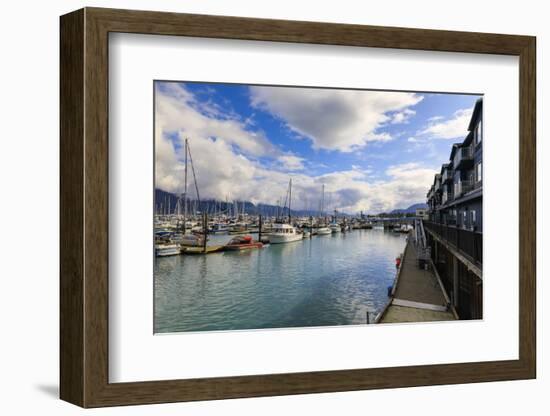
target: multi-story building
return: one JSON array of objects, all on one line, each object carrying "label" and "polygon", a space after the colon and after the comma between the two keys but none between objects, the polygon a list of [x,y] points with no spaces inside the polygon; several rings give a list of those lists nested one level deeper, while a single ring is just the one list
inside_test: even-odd
[{"label": "multi-story building", "polygon": [[481,97],[475,104],[468,129],[468,133],[463,141],[452,146],[448,162],[442,165],[440,173],[435,175],[433,184],[427,194],[427,201],[429,209],[429,220],[424,222],[434,264],[461,319],[482,319],[482,237],[483,223],[482,200],[482,145],[483,141],[482,118],[483,101]]}]

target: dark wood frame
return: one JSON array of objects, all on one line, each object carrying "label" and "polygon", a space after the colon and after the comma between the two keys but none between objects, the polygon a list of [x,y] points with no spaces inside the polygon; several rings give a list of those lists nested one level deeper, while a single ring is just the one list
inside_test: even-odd
[{"label": "dark wood frame", "polygon": [[[536,151],[535,138],[536,116],[536,38],[523,36],[336,24],[91,8],[85,8],[63,16],[60,20],[61,38],[60,46],[61,84],[60,99],[61,159],[60,272],[60,395],[63,400],[85,407],[90,407],[342,391],[536,378],[535,289],[536,246]],[[519,359],[515,360],[281,374],[127,383],[108,383],[108,35],[115,32],[356,46],[510,55],[519,56],[520,74],[520,183],[519,324]]]}]

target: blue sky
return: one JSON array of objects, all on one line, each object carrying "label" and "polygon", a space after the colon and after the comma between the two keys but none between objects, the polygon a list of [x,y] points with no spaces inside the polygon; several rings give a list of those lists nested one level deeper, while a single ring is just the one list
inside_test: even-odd
[{"label": "blue sky", "polygon": [[325,185],[329,210],[377,212],[404,207],[424,200],[434,174],[448,159],[452,144],[463,140],[474,104],[480,96],[448,94],[304,88],[155,81],[155,104],[156,186],[167,191],[182,192],[183,142],[188,137],[196,168],[201,196],[227,200],[250,200],[254,202],[274,203],[285,194],[289,178],[293,178],[293,205],[297,208],[313,208],[318,206],[321,186]]}]

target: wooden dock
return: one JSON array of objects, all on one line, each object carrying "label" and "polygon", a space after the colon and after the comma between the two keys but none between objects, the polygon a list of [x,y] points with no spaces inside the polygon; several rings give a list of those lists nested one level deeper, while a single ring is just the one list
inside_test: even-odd
[{"label": "wooden dock", "polygon": [[190,255],[194,255],[209,254],[223,251],[224,247],[223,245],[213,245],[211,246],[206,246],[206,248],[200,246],[188,247],[182,248],[182,254]]},{"label": "wooden dock", "polygon": [[430,263],[427,270],[419,267],[418,262],[417,248],[412,233],[410,233],[396,278],[392,289],[391,296],[386,306],[376,318],[375,323],[419,322],[456,320],[458,316],[454,312],[438,276]]}]

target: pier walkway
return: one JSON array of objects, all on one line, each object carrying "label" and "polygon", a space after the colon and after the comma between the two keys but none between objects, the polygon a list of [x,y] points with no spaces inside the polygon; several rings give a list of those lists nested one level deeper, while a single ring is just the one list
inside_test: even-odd
[{"label": "pier walkway", "polygon": [[448,303],[439,279],[431,267],[427,270],[419,268],[418,263],[417,245],[413,239],[414,234],[410,233],[400,267],[398,271],[391,298],[386,307],[376,319],[376,323],[417,322],[440,321],[455,320],[456,318],[452,311],[447,307]]}]

